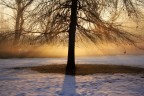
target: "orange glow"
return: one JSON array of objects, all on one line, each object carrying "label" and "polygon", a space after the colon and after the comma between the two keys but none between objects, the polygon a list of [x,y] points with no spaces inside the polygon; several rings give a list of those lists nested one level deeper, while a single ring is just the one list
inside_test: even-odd
[{"label": "orange glow", "polygon": [[[36,46],[21,46],[17,47],[13,48],[15,47],[6,46],[2,45],[4,46],[0,46],[0,55],[5,55],[7,57],[13,56],[16,57],[35,57],[33,58],[38,57],[55,57],[53,58],[59,57],[57,58],[62,57],[67,57],[67,52],[68,50],[66,46],[50,46],[46,45]],[[141,50],[137,48],[135,48],[131,46],[117,46],[113,44],[96,45],[92,45],[86,44],[88,45],[76,47],[75,53],[76,57],[93,56],[110,55],[123,55],[125,54],[124,52],[126,51],[126,55],[133,54],[144,54],[144,50]],[[144,48],[144,44],[142,42],[140,46]]]}]

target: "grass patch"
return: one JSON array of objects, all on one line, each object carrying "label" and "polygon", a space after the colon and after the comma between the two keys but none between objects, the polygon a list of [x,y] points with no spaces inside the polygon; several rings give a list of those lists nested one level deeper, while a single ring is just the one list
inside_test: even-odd
[{"label": "grass patch", "polygon": [[[129,66],[117,65],[109,65],[93,64],[77,64],[76,66],[76,70],[75,75],[86,75],[90,74],[103,73],[108,73],[112,74],[117,73],[144,73],[144,68],[133,67]],[[21,68],[15,68],[13,69],[19,70],[24,69],[28,69],[42,73],[54,73],[61,74],[65,74],[65,70],[66,66],[65,64],[59,64],[55,65],[46,65],[33,67]]]}]

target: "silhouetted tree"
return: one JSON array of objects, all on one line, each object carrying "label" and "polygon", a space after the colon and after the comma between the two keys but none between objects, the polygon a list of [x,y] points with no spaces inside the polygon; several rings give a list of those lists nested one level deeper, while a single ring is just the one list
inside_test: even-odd
[{"label": "silhouetted tree", "polygon": [[10,0],[12,1],[5,0],[1,0],[0,3],[5,6],[15,11],[16,11],[15,24],[15,29],[14,27],[15,32],[14,41],[14,45],[17,45],[18,44],[23,30],[24,20],[24,13],[28,7],[30,5],[32,5],[30,4],[34,1],[32,0]]},{"label": "silhouetted tree", "polygon": [[[43,36],[45,37],[47,42],[56,41],[68,41],[68,54],[67,69],[70,70],[75,70],[75,40],[90,41],[94,43],[105,42],[110,42],[122,44],[131,44],[135,46],[136,41],[140,39],[139,38],[136,34],[128,32],[121,27],[121,25],[116,22],[119,17],[123,15],[120,14],[125,14],[129,15],[127,17],[133,20],[137,20],[135,19],[140,18],[143,16],[142,11],[142,9],[144,5],[144,1],[142,0],[39,0],[41,1],[36,1],[35,7],[32,11],[31,14],[33,22],[32,21],[32,26],[36,26],[38,28],[43,24],[45,25],[44,30],[41,32],[36,32],[41,34],[37,37]],[[108,20],[105,19],[107,16]]]}]

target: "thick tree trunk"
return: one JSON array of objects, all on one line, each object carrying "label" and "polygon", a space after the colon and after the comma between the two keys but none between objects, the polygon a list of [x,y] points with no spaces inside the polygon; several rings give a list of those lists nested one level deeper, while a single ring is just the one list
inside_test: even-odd
[{"label": "thick tree trunk", "polygon": [[69,36],[68,51],[68,58],[66,70],[69,71],[67,70],[71,71],[75,71],[75,37],[77,22],[77,6],[78,0],[70,0],[72,1],[71,10],[71,15],[70,19],[71,21],[69,27]]}]

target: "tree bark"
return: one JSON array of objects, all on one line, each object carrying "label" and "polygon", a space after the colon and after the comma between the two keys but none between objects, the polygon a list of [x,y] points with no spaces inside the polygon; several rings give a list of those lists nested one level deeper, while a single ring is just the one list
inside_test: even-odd
[{"label": "tree bark", "polygon": [[77,6],[78,0],[71,0],[72,2],[71,9],[71,13],[70,22],[71,20],[69,27],[69,35],[68,50],[68,57],[66,70],[69,71],[67,70],[71,71],[75,71],[75,37],[77,22]]}]

